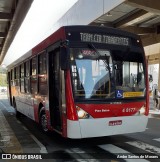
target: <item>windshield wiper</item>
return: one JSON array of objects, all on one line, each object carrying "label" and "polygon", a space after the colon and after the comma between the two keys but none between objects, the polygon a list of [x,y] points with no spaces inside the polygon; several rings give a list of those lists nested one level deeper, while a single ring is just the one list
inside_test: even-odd
[{"label": "windshield wiper", "polygon": [[[109,72],[110,80],[111,78],[111,71],[109,65],[109,56],[108,58],[105,54],[105,58],[107,59],[103,60],[102,58],[102,60],[104,63],[106,70],[110,71]],[[98,57],[102,56],[101,55],[94,45],[92,44],[88,44],[89,48],[92,48],[94,50]]]}]

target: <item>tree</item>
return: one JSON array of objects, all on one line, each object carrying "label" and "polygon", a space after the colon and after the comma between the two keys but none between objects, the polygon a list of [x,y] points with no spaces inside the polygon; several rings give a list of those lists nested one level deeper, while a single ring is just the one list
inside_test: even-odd
[{"label": "tree", "polygon": [[1,66],[0,67],[0,86],[4,86],[2,87],[7,86],[7,82],[6,73],[6,68],[5,68]]}]

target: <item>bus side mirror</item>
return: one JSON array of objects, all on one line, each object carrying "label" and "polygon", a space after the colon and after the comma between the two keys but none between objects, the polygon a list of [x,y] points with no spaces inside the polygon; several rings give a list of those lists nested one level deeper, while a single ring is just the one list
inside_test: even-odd
[{"label": "bus side mirror", "polygon": [[68,48],[64,47],[61,47],[60,56],[60,62],[61,68],[62,70],[66,70],[69,69],[69,53]]}]

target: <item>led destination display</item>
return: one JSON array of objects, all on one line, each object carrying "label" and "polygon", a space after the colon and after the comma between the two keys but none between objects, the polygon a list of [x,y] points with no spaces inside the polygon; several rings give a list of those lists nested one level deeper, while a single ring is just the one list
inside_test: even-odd
[{"label": "led destination display", "polygon": [[100,43],[111,44],[116,45],[120,45],[129,46],[129,38],[121,37],[106,35],[97,34],[85,33],[80,33],[80,38],[82,42],[89,42]]}]

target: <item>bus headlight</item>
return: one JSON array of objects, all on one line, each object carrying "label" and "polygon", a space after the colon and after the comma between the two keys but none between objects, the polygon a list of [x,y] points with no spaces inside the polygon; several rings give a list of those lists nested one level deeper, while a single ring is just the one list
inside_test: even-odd
[{"label": "bus headlight", "polygon": [[79,110],[78,113],[78,117],[80,118],[84,118],[86,115],[85,111],[81,110]]},{"label": "bus headlight", "polygon": [[146,110],[145,111],[145,107],[143,105],[139,111],[139,114],[142,115],[144,115]]},{"label": "bus headlight", "polygon": [[90,115],[78,106],[76,106],[78,117],[80,119],[87,119],[91,116]]}]

